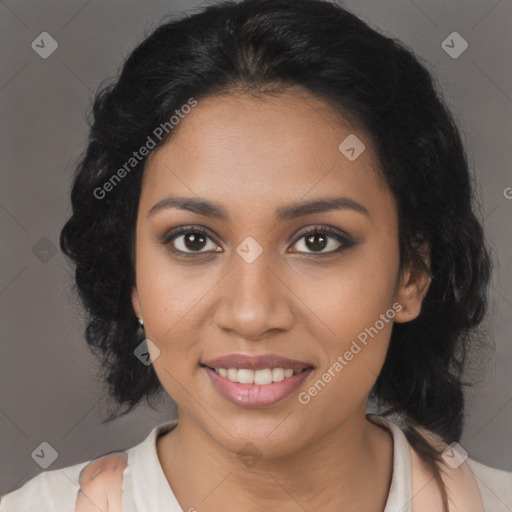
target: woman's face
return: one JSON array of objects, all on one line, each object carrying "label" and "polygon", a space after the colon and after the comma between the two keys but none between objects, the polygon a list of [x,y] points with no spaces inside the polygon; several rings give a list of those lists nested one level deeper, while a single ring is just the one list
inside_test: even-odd
[{"label": "woman's face", "polygon": [[[193,424],[214,440],[235,453],[248,440],[268,456],[291,453],[345,423],[364,418],[367,397],[384,363],[393,321],[405,322],[417,316],[427,286],[411,271],[399,272],[398,220],[394,197],[378,174],[376,157],[365,132],[349,126],[328,104],[297,89],[280,95],[255,98],[244,94],[203,99],[181,121],[174,138],[149,156],[145,171],[136,226],[136,287],[132,290],[135,314],[143,317],[147,337],[159,350],[151,349],[154,368],[164,388],[178,405],[180,418]],[[192,233],[178,233],[189,226]],[[313,202],[330,200],[327,206]],[[316,227],[318,234],[305,234]]]}]

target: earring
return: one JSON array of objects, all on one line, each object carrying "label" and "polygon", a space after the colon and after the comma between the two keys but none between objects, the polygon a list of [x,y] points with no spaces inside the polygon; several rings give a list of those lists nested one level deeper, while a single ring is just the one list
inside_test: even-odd
[{"label": "earring", "polygon": [[137,337],[140,343],[141,342],[146,338],[145,334],[145,330],[142,317],[138,317],[138,325],[139,323],[137,330]]}]

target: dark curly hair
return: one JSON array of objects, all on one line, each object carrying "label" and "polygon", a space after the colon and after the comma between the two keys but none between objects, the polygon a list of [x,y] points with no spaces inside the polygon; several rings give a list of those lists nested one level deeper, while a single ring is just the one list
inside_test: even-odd
[{"label": "dark curly hair", "polygon": [[[393,326],[388,354],[371,394],[378,402],[407,419],[406,436],[434,468],[440,454],[417,433],[416,427],[425,427],[451,442],[461,437],[464,407],[462,373],[473,331],[481,322],[487,309],[487,288],[491,267],[481,225],[474,212],[473,188],[461,136],[428,70],[402,43],[383,35],[335,3],[322,0],[249,0],[223,2],[181,19],[167,19],[133,50],[115,81],[101,85],[95,97],[88,146],[79,163],[71,193],[73,213],[61,232],[61,249],[76,265],[76,286],[89,316],[85,340],[101,358],[109,393],[119,405],[128,404],[127,414],[142,401],[164,391],[152,366],[142,365],[132,353],[138,344],[137,324],[131,303],[131,290],[134,283],[133,247],[136,218],[146,156],[114,183],[112,177],[140,146],[192,96],[196,100],[219,93],[263,94],[282,91],[297,85],[332,105],[345,117],[362,125],[371,138],[380,163],[380,170],[398,203],[400,267],[410,262],[424,267],[418,249],[422,242],[429,243],[431,284],[417,319]],[[170,139],[176,131],[168,129],[156,144],[156,149]],[[99,194],[109,180],[113,191]]]}]

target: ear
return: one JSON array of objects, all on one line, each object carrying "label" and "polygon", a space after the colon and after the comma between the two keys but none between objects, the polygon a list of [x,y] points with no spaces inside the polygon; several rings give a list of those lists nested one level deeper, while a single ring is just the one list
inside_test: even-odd
[{"label": "ear", "polygon": [[415,319],[420,313],[423,300],[429,288],[432,279],[430,272],[430,251],[428,243],[425,242],[419,245],[416,245],[415,249],[426,266],[428,271],[411,262],[407,267],[402,270],[399,280],[398,288],[396,294],[396,300],[403,308],[395,314],[395,321],[399,323],[404,323]]},{"label": "ear", "polygon": [[140,301],[138,293],[136,286],[133,286],[132,289],[131,299],[132,305],[135,315],[139,318],[142,316],[141,312]]}]

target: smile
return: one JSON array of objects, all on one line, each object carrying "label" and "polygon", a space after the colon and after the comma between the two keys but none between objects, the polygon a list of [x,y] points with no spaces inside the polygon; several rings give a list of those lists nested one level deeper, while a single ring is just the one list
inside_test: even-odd
[{"label": "smile", "polygon": [[286,358],[272,354],[256,356],[252,356],[240,354],[232,354],[200,363],[200,366],[206,374],[209,382],[220,396],[235,405],[247,408],[266,407],[277,403],[293,394],[309,375],[313,372],[314,368],[311,364]]}]

